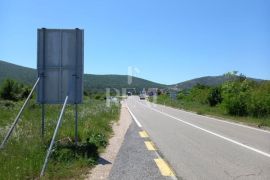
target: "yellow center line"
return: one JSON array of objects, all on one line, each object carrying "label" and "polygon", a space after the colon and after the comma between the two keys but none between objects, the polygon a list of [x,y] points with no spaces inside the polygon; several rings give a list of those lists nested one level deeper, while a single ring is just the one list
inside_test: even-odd
[{"label": "yellow center line", "polygon": [[149,137],[146,131],[140,131],[139,134],[142,138],[148,138]]},{"label": "yellow center line", "polygon": [[173,172],[169,166],[163,159],[159,158],[158,159],[154,159],[154,160],[158,167],[160,171],[163,176],[175,176],[174,172]]},{"label": "yellow center line", "polygon": [[149,151],[155,151],[156,149],[154,145],[151,141],[146,141],[144,142],[146,146]]}]

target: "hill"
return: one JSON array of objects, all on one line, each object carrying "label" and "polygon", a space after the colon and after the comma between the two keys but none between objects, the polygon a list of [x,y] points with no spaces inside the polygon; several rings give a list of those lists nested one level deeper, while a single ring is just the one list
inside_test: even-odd
[{"label": "hill", "polygon": [[128,76],[126,75],[101,75],[85,74],[84,79],[84,85],[85,89],[90,89],[96,91],[101,90],[99,89],[112,88],[120,89],[123,88],[136,88],[137,90],[141,90],[144,88],[166,88],[166,85],[160,84],[154,82],[139,78],[135,77],[132,77],[132,84],[129,85],[128,82]]},{"label": "hill", "polygon": [[20,66],[10,63],[5,62],[0,60],[0,84],[4,79],[8,78],[17,80],[23,83],[29,84],[33,84],[37,76],[36,70],[33,70],[35,69]]},{"label": "hill", "polygon": [[[206,85],[211,86],[215,86],[219,85],[230,79],[228,77],[223,75],[221,76],[208,76],[197,78],[172,85],[166,85],[157,83],[140,78],[134,77],[132,79],[132,83],[130,86],[127,82],[128,76],[126,75],[102,75],[84,74],[84,86],[85,90],[90,91],[105,91],[106,88],[114,88],[118,89],[125,88],[136,88],[137,90],[141,90],[144,88],[165,88],[185,89],[189,89],[198,84]],[[3,61],[0,60],[0,84],[4,79],[9,78],[17,80],[17,81],[29,84],[33,84],[37,76],[37,73],[35,69],[20,66]],[[259,79],[249,78],[249,79],[257,81],[264,81]]]},{"label": "hill", "polygon": [[[194,86],[198,84],[210,86],[217,86],[229,80],[230,78],[228,76],[222,75],[220,76],[208,76],[197,78],[172,85],[169,87],[175,87],[179,89],[190,89]],[[253,80],[259,82],[264,80],[252,78],[248,78],[248,79]]]},{"label": "hill", "polygon": [[[105,91],[106,88],[114,88],[118,89],[125,88],[136,88],[137,90],[141,90],[144,88],[164,88],[167,86],[165,85],[146,80],[141,78],[133,77],[132,79],[132,83],[130,86],[128,83],[128,76],[126,75],[101,75],[85,74],[84,77],[84,86],[85,90],[98,91]],[[36,81],[37,73],[35,69],[20,66],[0,60],[0,84],[4,79],[9,78],[14,79],[20,82],[28,84],[32,84]]]}]

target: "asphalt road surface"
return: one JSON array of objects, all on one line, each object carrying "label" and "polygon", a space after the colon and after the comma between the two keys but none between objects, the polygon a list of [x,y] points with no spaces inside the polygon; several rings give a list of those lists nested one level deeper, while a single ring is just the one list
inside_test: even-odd
[{"label": "asphalt road surface", "polygon": [[126,102],[138,125],[148,133],[151,139],[157,146],[158,150],[171,166],[179,179],[253,179],[270,179],[270,132],[250,127],[243,125],[215,119],[160,105],[155,105],[144,100],[140,100],[135,96],[127,98]]},{"label": "asphalt road surface", "polygon": [[139,136],[140,128],[133,122],[130,126],[125,136],[125,139],[123,143],[117,156],[109,176],[109,180],[174,180],[169,177],[164,177],[160,172],[154,161],[157,157],[156,153],[152,151],[148,151],[144,144],[145,138],[144,139]]}]

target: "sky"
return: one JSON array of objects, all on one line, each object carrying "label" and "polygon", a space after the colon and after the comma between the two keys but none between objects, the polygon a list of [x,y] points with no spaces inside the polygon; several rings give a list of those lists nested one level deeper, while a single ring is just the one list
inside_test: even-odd
[{"label": "sky", "polygon": [[84,53],[85,73],[94,74],[127,74],[132,70],[134,76],[165,84],[172,84],[203,76],[221,75],[230,71],[236,70],[250,77],[265,79],[270,79],[270,0],[264,0],[80,0],[0,0],[0,59],[27,67],[36,68],[37,54],[37,29],[42,27],[51,28],[79,28],[84,29]]}]

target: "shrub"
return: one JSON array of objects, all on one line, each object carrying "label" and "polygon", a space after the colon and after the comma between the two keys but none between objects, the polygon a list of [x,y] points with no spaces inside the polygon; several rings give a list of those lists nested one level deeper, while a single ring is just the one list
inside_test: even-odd
[{"label": "shrub", "polygon": [[187,100],[200,103],[203,104],[207,104],[208,102],[208,98],[207,100],[210,91],[210,87],[198,84],[199,85],[194,86],[190,91],[190,92],[186,98]]},{"label": "shrub", "polygon": [[270,114],[270,83],[264,83],[260,85],[251,93],[250,101],[248,104],[248,110],[250,113],[252,115],[256,117],[261,117],[266,116]]},{"label": "shrub", "polygon": [[32,90],[28,87],[23,87],[22,90],[22,94],[21,92],[20,98],[23,99],[28,97],[31,91]]},{"label": "shrub", "polygon": [[234,115],[243,116],[248,114],[247,108],[247,104],[246,97],[242,92],[240,95],[237,95],[232,97],[228,100],[224,101],[226,102],[225,106],[229,114]]},{"label": "shrub", "polygon": [[158,88],[157,93],[158,96],[162,94],[161,90],[159,89]]},{"label": "shrub", "polygon": [[186,96],[186,94],[184,92],[180,91],[177,95],[177,99],[180,100],[184,99]]},{"label": "shrub", "polygon": [[89,133],[89,139],[88,137],[87,142],[91,144],[95,144],[98,147],[106,147],[108,143],[108,142],[105,135],[101,133],[98,133],[93,132]]},{"label": "shrub", "polygon": [[94,99],[97,100],[106,100],[106,95],[103,93],[96,93],[98,94],[94,94]]},{"label": "shrub", "polygon": [[94,144],[86,142],[87,143],[84,143],[76,145],[74,143],[66,144],[56,144],[55,148],[52,152],[52,156],[51,157],[54,161],[61,162],[65,162],[65,163],[73,161],[80,158],[86,158],[89,160],[89,164],[91,165],[95,164],[98,158],[98,147]]},{"label": "shrub", "polygon": [[226,109],[228,113],[232,115],[236,115],[243,116],[248,114],[248,110],[247,108],[249,101],[250,97],[250,93],[252,89],[252,83],[251,83],[247,80],[243,80],[245,81],[233,81],[225,83],[222,86],[222,95],[224,99],[224,102],[223,100]]},{"label": "shrub", "polygon": [[208,96],[208,102],[210,106],[215,106],[220,103],[222,102],[221,88],[219,87],[214,87],[216,88],[212,88]]},{"label": "shrub", "polygon": [[9,100],[18,101],[20,98],[20,94],[19,96],[20,89],[19,84],[15,81],[10,79],[6,79],[3,83],[3,84],[0,91],[0,96],[2,99]]}]

